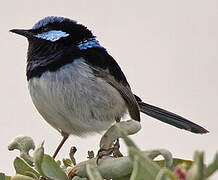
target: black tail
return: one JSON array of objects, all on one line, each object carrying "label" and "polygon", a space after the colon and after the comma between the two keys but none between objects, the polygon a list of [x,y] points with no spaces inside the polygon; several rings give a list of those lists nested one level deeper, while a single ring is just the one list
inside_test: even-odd
[{"label": "black tail", "polygon": [[210,131],[208,131],[202,127],[180,116],[165,110],[143,102],[139,101],[138,96],[137,98],[140,109],[140,111],[148,115],[161,121],[174,126],[178,128],[184,129],[190,131],[194,133],[198,133],[203,134],[203,133],[207,133]]}]

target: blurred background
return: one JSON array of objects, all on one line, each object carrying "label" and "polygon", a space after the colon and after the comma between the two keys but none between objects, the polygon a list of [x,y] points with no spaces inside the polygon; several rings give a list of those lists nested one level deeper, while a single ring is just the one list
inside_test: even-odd
[{"label": "blurred background", "polygon": [[[108,1],[92,0],[69,1],[49,0],[27,1],[5,1],[1,3],[0,11],[1,25],[0,31],[1,35],[0,49],[1,55],[0,68],[1,93],[0,111],[1,115],[0,126],[1,139],[0,146],[0,171],[11,175],[15,173],[12,164],[14,159],[18,152],[9,152],[7,148],[8,142],[18,135],[24,135],[31,136],[37,145],[45,139],[45,153],[53,154],[62,136],[43,120],[33,105],[28,92],[25,73],[27,42],[23,37],[7,32],[13,28],[30,28],[43,17],[52,15],[68,17],[86,25],[97,37],[100,42],[116,60],[124,72],[132,88],[133,92],[140,96],[144,101],[169,110],[185,117],[201,125],[211,132],[205,135],[196,135],[173,127],[142,114],[142,130],[137,134],[131,137],[142,150],[161,148],[165,148],[171,151],[174,157],[192,159],[194,150],[202,150],[206,152],[206,162],[210,162],[218,148],[218,79],[218,50],[218,0],[207,1],[203,0],[185,0],[181,1],[169,0],[162,1],[158,0],[154,1],[142,0],[135,1],[129,0],[112,0]],[[77,137],[70,137],[56,159],[61,159],[68,156],[69,150],[72,145],[77,146],[76,158],[78,162],[86,159],[88,149],[97,152],[100,135],[95,135],[84,139]],[[218,179],[217,173],[212,179]],[[126,151],[124,144],[121,151]]]}]

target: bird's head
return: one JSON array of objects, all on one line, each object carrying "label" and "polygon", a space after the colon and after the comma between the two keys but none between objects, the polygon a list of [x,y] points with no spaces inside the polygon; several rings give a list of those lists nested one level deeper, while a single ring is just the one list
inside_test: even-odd
[{"label": "bird's head", "polygon": [[29,45],[33,44],[37,44],[37,46],[43,46],[43,45],[51,47],[53,46],[56,48],[62,46],[60,47],[74,46],[80,49],[87,49],[93,47],[101,47],[98,42],[93,35],[92,32],[82,25],[77,23],[77,22],[67,18],[61,17],[50,16],[41,20],[35,24],[32,28],[27,30],[25,29],[13,29],[9,31],[23,36],[27,38],[29,42]]}]

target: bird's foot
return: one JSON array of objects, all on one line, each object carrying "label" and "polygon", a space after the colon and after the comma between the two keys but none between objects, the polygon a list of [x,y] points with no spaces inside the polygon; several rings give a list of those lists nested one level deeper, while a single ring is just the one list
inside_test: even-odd
[{"label": "bird's foot", "polygon": [[117,140],[113,147],[109,148],[100,148],[97,155],[97,163],[98,165],[99,160],[105,156],[111,156],[109,155],[113,154],[113,157],[121,157],[123,156],[119,149],[120,147],[119,141],[117,138]]},{"label": "bird's foot", "polygon": [[119,149],[120,149],[120,146],[119,139],[117,139],[115,145],[114,143],[114,147],[113,156],[116,157],[123,157],[123,156]]}]

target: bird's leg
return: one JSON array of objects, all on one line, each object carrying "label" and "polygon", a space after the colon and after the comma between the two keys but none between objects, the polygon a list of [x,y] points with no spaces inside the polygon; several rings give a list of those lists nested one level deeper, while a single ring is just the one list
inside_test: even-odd
[{"label": "bird's leg", "polygon": [[63,137],[63,138],[56,150],[53,156],[53,158],[54,160],[56,156],[63,145],[69,136],[69,135],[62,131],[61,134]]},{"label": "bird's leg", "polygon": [[[120,147],[119,139],[118,138],[115,144],[114,143],[114,147],[113,156],[116,157],[122,157],[123,156],[119,149]],[[116,118],[116,121],[117,123],[120,122],[120,118]]]},{"label": "bird's leg", "polygon": [[114,149],[113,154],[114,157],[123,157],[123,156],[119,149],[120,147],[119,139],[117,139],[114,145]]}]

